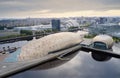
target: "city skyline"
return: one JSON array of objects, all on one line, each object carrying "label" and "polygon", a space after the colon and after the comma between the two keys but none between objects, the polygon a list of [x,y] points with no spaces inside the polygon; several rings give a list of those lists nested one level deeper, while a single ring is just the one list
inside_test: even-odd
[{"label": "city skyline", "polygon": [[59,0],[61,1],[53,0],[0,0],[0,9],[1,15],[0,13],[0,18],[24,18],[28,17],[35,18],[44,18],[49,17],[47,18],[56,17],[71,17],[84,16],[91,17],[98,16],[96,17],[105,16],[120,16],[120,0]]}]

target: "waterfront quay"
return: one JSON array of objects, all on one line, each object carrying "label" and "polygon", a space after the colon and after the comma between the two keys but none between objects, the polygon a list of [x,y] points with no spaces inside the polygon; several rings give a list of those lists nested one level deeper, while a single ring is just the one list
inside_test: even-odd
[{"label": "waterfront quay", "polygon": [[9,45],[3,46],[1,46],[0,53],[0,55],[12,53],[16,51],[16,50],[20,48],[21,47],[17,45],[19,45],[22,44],[18,42],[20,42],[24,41],[22,42],[26,41],[27,42],[34,39],[38,39],[47,35],[51,34],[53,33],[46,33],[42,34],[32,35],[20,37],[15,38],[11,38],[2,40],[0,40],[0,44],[4,44],[2,45],[9,43],[7,44],[11,44],[17,42],[19,43],[13,46]]},{"label": "waterfront quay", "polygon": [[35,39],[38,39],[42,37],[53,33],[46,33],[44,34],[32,35],[19,37],[13,38],[4,39],[0,40],[0,44],[10,43],[20,41],[24,41],[25,40],[29,41],[33,39],[35,36]]},{"label": "waterfront quay", "polygon": [[5,54],[7,54],[15,52],[19,47],[18,48],[14,47],[11,47],[11,49],[8,45],[7,48],[7,50],[4,46],[3,49],[4,50],[0,51],[0,55]]}]

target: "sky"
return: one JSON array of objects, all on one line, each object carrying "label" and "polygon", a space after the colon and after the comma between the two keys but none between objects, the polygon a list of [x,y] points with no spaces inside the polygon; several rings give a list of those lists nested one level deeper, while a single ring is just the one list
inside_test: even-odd
[{"label": "sky", "polygon": [[87,17],[95,16],[120,16],[120,0],[0,0],[0,18],[20,18],[31,17],[33,18],[46,17],[44,18],[49,17],[67,17],[84,16],[89,16]]}]

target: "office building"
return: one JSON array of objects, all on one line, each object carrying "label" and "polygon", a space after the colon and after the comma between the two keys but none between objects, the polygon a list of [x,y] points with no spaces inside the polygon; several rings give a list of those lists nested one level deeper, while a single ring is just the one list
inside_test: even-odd
[{"label": "office building", "polygon": [[56,31],[60,31],[60,20],[58,19],[54,19],[50,22],[52,22],[52,30]]}]

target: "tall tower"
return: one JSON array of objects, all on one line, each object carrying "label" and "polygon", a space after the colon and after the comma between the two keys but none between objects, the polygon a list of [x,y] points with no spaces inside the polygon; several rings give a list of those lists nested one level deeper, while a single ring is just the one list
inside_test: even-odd
[{"label": "tall tower", "polygon": [[60,31],[60,20],[58,19],[52,19],[51,23],[52,21],[52,30],[55,31]]}]

